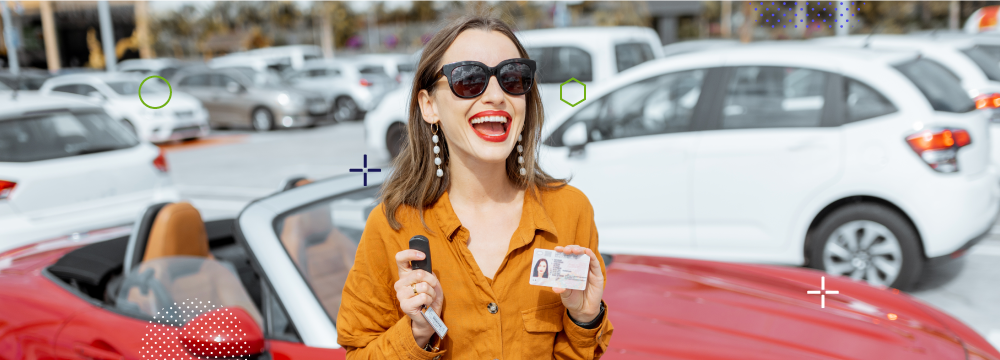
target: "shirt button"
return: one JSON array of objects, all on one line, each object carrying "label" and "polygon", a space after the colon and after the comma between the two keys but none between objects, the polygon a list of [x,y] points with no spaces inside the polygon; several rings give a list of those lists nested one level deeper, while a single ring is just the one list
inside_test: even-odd
[{"label": "shirt button", "polygon": [[488,310],[489,310],[491,314],[496,314],[498,310],[498,308],[496,304],[494,303],[489,303],[488,306]]}]

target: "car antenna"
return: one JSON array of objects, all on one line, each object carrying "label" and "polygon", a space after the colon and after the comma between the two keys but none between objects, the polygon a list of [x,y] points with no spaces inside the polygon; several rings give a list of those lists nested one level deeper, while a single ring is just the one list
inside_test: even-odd
[{"label": "car antenna", "polygon": [[880,24],[877,24],[873,26],[872,30],[865,39],[864,43],[862,47],[863,48],[868,48],[870,44],[872,36],[877,32]]}]

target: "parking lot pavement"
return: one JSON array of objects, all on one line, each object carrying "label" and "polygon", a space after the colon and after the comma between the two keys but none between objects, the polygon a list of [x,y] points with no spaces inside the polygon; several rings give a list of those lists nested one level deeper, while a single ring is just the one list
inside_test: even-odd
[{"label": "parking lot pavement", "polygon": [[[359,122],[350,122],[309,129],[300,129],[257,133],[250,131],[217,131],[208,139],[199,142],[171,147],[166,154],[174,181],[184,198],[192,202],[208,220],[235,216],[249,202],[277,191],[279,184],[294,175],[317,179],[349,173],[349,168],[361,168],[366,149],[363,124]],[[1000,349],[1000,256],[1000,228],[993,235],[976,246],[964,257],[938,267],[925,270],[923,278],[912,295],[962,320]],[[368,167],[384,167],[388,165],[388,159],[368,156]],[[356,174],[358,183],[362,183],[362,174]],[[371,173],[376,178],[386,173]]]},{"label": "parking lot pavement", "polygon": [[[294,129],[259,133],[251,131],[214,131],[209,138],[189,143],[165,146],[166,154],[171,175],[182,196],[201,210],[206,220],[235,216],[249,201],[275,192],[283,181],[294,176],[303,176],[313,179],[320,179],[348,173],[350,168],[362,168],[366,149],[363,122],[347,122],[308,129]],[[368,159],[368,167],[385,167],[389,160],[370,155]],[[370,173],[370,177],[380,178],[385,173]],[[362,181],[362,174],[356,174],[360,185]]]},{"label": "parking lot pavement", "polygon": [[921,281],[911,294],[923,301],[943,310],[966,323],[990,341],[996,348],[1000,348],[1000,232],[995,229],[991,236],[972,248],[967,255],[957,260],[939,267],[926,269]]}]

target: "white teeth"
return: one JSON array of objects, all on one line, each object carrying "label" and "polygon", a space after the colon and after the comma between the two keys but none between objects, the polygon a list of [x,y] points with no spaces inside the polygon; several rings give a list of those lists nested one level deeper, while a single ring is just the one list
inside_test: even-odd
[{"label": "white teeth", "polygon": [[505,123],[507,122],[507,118],[502,116],[485,116],[483,117],[479,117],[472,120],[471,124],[476,124],[488,122],[494,122]]}]

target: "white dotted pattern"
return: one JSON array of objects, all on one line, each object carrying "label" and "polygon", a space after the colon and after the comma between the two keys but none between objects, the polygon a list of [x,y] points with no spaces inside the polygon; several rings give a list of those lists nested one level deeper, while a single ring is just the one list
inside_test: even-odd
[{"label": "white dotted pattern", "polygon": [[246,341],[246,334],[238,328],[235,315],[229,310],[208,301],[203,302],[196,299],[189,299],[160,310],[147,327],[146,333],[142,339],[142,347],[140,351],[144,359],[155,360],[183,360],[190,359],[192,355],[202,358],[217,359],[240,357],[251,354],[250,344]]}]

